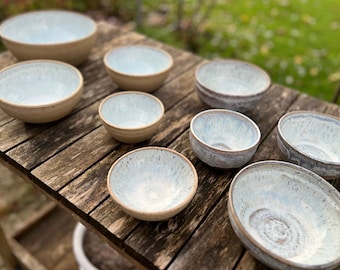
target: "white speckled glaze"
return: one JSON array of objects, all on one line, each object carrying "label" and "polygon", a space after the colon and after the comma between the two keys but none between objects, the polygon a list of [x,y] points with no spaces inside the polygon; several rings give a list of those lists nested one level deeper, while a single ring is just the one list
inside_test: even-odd
[{"label": "white speckled glaze", "polygon": [[190,124],[190,141],[192,149],[198,158],[210,166],[223,169],[236,168],[241,166],[248,162],[257,150],[261,135],[259,128],[250,118],[240,113],[233,111],[221,109],[211,109],[209,110],[203,111],[194,116]]},{"label": "white speckled glaze", "polygon": [[107,72],[118,86],[125,90],[130,90],[148,92],[152,92],[161,86],[168,75],[173,65],[173,60],[171,55],[162,49],[141,45],[131,45],[129,46],[124,46],[115,48],[109,51],[104,57],[104,62]]},{"label": "white speckled glaze", "polygon": [[283,154],[287,159],[312,171],[327,179],[338,178],[340,177],[340,119],[330,115],[309,111],[295,111],[283,115],[279,121],[278,126],[277,142],[280,149]]},{"label": "white speckled glaze", "polygon": [[83,78],[80,72],[74,67],[68,64],[62,62],[50,60],[33,60],[18,63],[10,66],[0,71],[0,105],[1,109],[11,116],[25,122],[36,123],[44,123],[57,120],[69,114],[79,101],[81,97],[83,89]]},{"label": "white speckled glaze", "polygon": [[107,131],[116,139],[122,142],[129,143],[135,143],[144,141],[152,137],[156,132],[164,114],[164,108],[163,104],[159,99],[152,95],[147,93],[135,91],[122,91],[109,96],[102,101],[99,107],[99,115],[102,122]]},{"label": "white speckled glaze", "polygon": [[140,220],[155,221],[167,219],[177,214],[186,207],[193,197],[197,189],[198,181],[196,170],[189,160],[183,155],[173,150],[160,147],[144,147],[127,153],[117,160],[112,166],[108,174],[107,183],[110,194],[115,202],[128,214]]},{"label": "white speckled glaze", "polygon": [[230,187],[228,205],[228,211],[231,224],[235,232],[242,242],[252,253],[258,259],[274,269],[334,269],[340,265],[340,193],[326,181],[316,174],[300,166],[281,161],[262,161],[250,165],[241,170],[234,178]]},{"label": "white speckled glaze", "polygon": [[44,10],[24,13],[10,18],[4,21],[0,27],[0,35],[4,44],[19,60],[42,59],[52,59],[66,62],[75,65],[82,63],[87,57],[95,42],[97,30],[97,25],[92,19],[83,15],[74,12],[58,10]]},{"label": "white speckled glaze", "polygon": [[197,93],[201,100],[212,108],[220,108],[234,110],[241,112],[246,112],[254,108],[258,102],[269,88],[271,84],[270,76],[262,69],[252,64],[237,60],[214,60],[212,61],[206,62],[197,67],[195,75]]}]

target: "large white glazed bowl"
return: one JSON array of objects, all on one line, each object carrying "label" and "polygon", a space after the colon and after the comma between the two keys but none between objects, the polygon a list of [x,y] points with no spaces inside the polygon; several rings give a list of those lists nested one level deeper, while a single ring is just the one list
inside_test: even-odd
[{"label": "large white glazed bowl", "polygon": [[229,190],[228,211],[231,224],[235,232],[242,242],[252,253],[256,258],[274,269],[332,269],[340,266],[340,193],[325,180],[316,174],[298,165],[281,161],[263,161],[249,165],[243,169],[234,177]]},{"label": "large white glazed bowl", "polygon": [[81,14],[69,11],[55,10],[44,10],[24,13],[10,18],[4,21],[0,26],[0,35],[4,44],[20,61],[24,60],[43,59],[50,59],[57,60],[69,63],[73,65],[78,65],[85,61],[95,43],[97,32],[97,25],[92,19]]}]

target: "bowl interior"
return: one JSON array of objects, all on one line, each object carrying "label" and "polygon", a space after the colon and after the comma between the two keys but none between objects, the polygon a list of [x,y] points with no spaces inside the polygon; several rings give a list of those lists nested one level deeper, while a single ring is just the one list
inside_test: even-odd
[{"label": "bowl interior", "polygon": [[241,96],[244,95],[253,95],[265,91],[270,85],[270,79],[267,73],[258,67],[245,62],[230,60],[219,60],[215,61],[211,61],[200,66],[196,71],[196,79],[198,84],[209,90],[222,94]]},{"label": "bowl interior", "polygon": [[227,110],[208,110],[200,113],[194,117],[191,123],[191,130],[194,136],[205,144],[217,149],[231,151],[236,151],[246,149],[257,144],[260,138],[260,131],[254,122],[247,117],[239,113]]},{"label": "bowl interior", "polygon": [[194,168],[185,158],[174,151],[155,147],[146,147],[131,152],[121,158],[114,164],[109,173],[109,189],[114,198],[122,205],[135,211],[148,213],[163,211],[176,207],[181,204],[194,194],[197,186],[197,176]]},{"label": "bowl interior", "polygon": [[22,43],[33,44],[48,44],[69,42],[84,38],[94,32],[96,28],[95,22],[91,19],[80,14],[64,11],[38,11],[34,12],[30,12],[13,17],[3,23],[0,28],[0,34],[6,38]]},{"label": "bowl interior", "polygon": [[235,176],[229,193],[230,204],[236,217],[238,226],[242,234],[254,244],[261,247],[265,253],[269,253],[281,260],[285,260],[296,265],[321,265],[336,261],[340,262],[340,236],[339,232],[340,216],[340,199],[338,191],[320,177],[300,167],[284,162],[269,161],[252,164]]},{"label": "bowl interior", "polygon": [[50,61],[31,61],[29,62],[22,62],[9,67],[0,72],[0,99],[10,103],[26,106],[44,105],[53,103],[61,100],[73,94],[80,86],[82,80],[79,72],[74,67],[61,63]]},{"label": "bowl interior", "polygon": [[112,69],[120,73],[139,76],[159,73],[164,71],[170,68],[172,64],[172,59],[168,54],[161,50],[155,48],[144,46],[128,46],[115,49],[109,52],[106,56],[106,64]]},{"label": "bowl interior", "polygon": [[107,98],[102,104],[100,108],[100,113],[102,117],[108,124],[121,128],[140,128],[145,127],[154,123],[158,121],[162,117],[164,110],[164,108],[160,100],[153,96],[145,93],[127,92],[122,92],[113,95]]},{"label": "bowl interior", "polygon": [[340,162],[340,142],[339,138],[340,130],[340,119],[339,119],[321,114],[310,112],[294,112],[283,116],[279,124],[279,131],[282,137],[292,146],[302,153],[316,159],[328,162]]}]

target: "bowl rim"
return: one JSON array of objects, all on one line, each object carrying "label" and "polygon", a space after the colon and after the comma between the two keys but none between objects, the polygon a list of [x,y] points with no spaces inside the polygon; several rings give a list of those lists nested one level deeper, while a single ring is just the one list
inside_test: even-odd
[{"label": "bowl rim", "polygon": [[280,117],[282,118],[279,119],[277,127],[278,131],[277,135],[287,144],[295,151],[306,158],[325,164],[340,165],[340,161],[335,161],[322,159],[317,157],[311,156],[307,153],[298,149],[295,145],[290,142],[285,136],[282,129],[283,122],[290,118],[291,116],[296,115],[313,115],[324,118],[338,121],[340,125],[340,119],[335,116],[319,112],[314,111],[302,110],[298,110],[296,111],[292,111],[285,114]]},{"label": "bowl rim", "polygon": [[[191,119],[190,124],[190,131],[194,138],[198,141],[203,145],[207,147],[211,148],[220,152],[227,153],[241,153],[246,152],[251,149],[255,147],[259,144],[261,137],[261,132],[258,126],[254,121],[244,114],[233,110],[225,109],[208,109],[202,111],[198,113]],[[215,147],[207,143],[200,138],[198,136],[194,131],[193,124],[194,126],[194,121],[201,116],[205,114],[211,114],[209,113],[214,113],[214,114],[218,113],[220,114],[221,113],[231,115],[236,115],[237,117],[242,119],[249,123],[254,129],[257,135],[257,137],[254,143],[247,147],[234,150],[228,150]]]},{"label": "bowl rim", "polygon": [[[12,16],[4,20],[0,25],[0,37],[5,40],[18,44],[25,46],[47,47],[55,46],[59,46],[71,44],[85,40],[95,35],[98,30],[98,26],[96,22],[90,17],[75,11],[58,9],[48,9],[44,10],[30,11]],[[80,38],[78,38],[68,41],[48,43],[38,43],[24,42],[20,40],[11,38],[3,34],[3,30],[6,26],[6,25],[10,24],[12,20],[24,17],[24,16],[38,14],[36,13],[44,14],[49,15],[47,14],[55,13],[64,14],[68,14],[72,16],[77,16],[90,22],[93,26],[93,30],[84,36]]]},{"label": "bowl rim", "polygon": [[[130,131],[137,130],[141,130],[146,129],[154,125],[160,121],[164,115],[165,111],[165,108],[163,103],[160,99],[153,95],[149,93],[138,91],[121,91],[110,95],[104,98],[100,103],[100,104],[98,108],[98,113],[101,120],[107,125],[118,130],[132,130]],[[112,124],[111,122],[107,121],[107,119],[103,116],[102,112],[102,108],[103,106],[107,101],[121,95],[138,95],[143,96],[147,98],[152,99],[158,104],[161,110],[161,112],[157,118],[153,121],[141,127],[124,127]]]},{"label": "bowl rim", "polygon": [[62,66],[66,67],[75,74],[78,78],[78,84],[76,88],[72,90],[70,94],[63,98],[53,102],[47,103],[38,104],[30,105],[22,104],[9,101],[5,99],[0,96],[0,103],[15,107],[23,108],[27,109],[44,108],[61,104],[68,100],[69,100],[81,93],[83,89],[84,80],[81,72],[74,66],[70,64],[60,61],[56,60],[44,59],[37,59],[35,60],[30,60],[18,62],[4,68],[0,72],[0,78],[2,73],[13,68],[27,65],[42,64],[53,64]]},{"label": "bowl rim", "polygon": [[[221,96],[240,97],[250,97],[260,95],[264,93],[268,90],[269,90],[272,84],[271,77],[270,79],[269,73],[260,67],[250,62],[245,61],[236,59],[214,59],[216,60],[205,61],[197,66],[195,70],[195,78],[196,84],[213,93]],[[266,82],[266,87],[265,87],[260,91],[255,92],[255,93],[240,95],[235,95],[228,93],[222,93],[208,87],[201,81],[198,75],[199,71],[203,68],[208,65],[214,64],[217,63],[230,63],[236,65],[246,65],[251,67],[258,71],[260,73],[264,75]]]},{"label": "bowl rim", "polygon": [[288,162],[277,160],[263,160],[265,161],[260,161],[250,164],[243,168],[234,176],[229,188],[228,195],[228,210],[231,214],[235,224],[237,227],[250,243],[260,250],[260,251],[276,261],[278,261],[287,265],[295,267],[313,269],[327,269],[330,267],[340,264],[340,256],[334,261],[328,263],[315,265],[309,265],[292,261],[285,258],[275,253],[268,249],[257,241],[244,227],[237,214],[232,203],[233,201],[233,188],[237,181],[238,177],[246,171],[253,168],[260,167],[268,165],[277,166],[283,166],[292,168],[310,176],[315,179],[315,183],[318,183],[327,187],[330,191],[338,192],[334,187],[319,175],[301,166]]},{"label": "bowl rim", "polygon": [[[158,215],[167,216],[177,210],[182,209],[191,201],[196,193],[198,186],[198,175],[196,170],[194,166],[190,160],[183,154],[173,149],[165,147],[155,146],[147,146],[132,150],[119,157],[111,166],[107,175],[107,187],[109,191],[111,198],[121,207],[125,210],[125,209],[129,212],[135,214],[139,216],[152,215]],[[139,210],[134,208],[120,200],[120,198],[115,195],[112,190],[110,183],[110,176],[117,165],[121,161],[131,155],[137,152],[144,151],[156,151],[164,151],[172,154],[177,156],[182,159],[185,164],[189,166],[193,174],[193,182],[192,180],[193,185],[190,191],[182,201],[175,205],[169,208],[158,211],[153,211]],[[149,220],[148,218],[144,220]]]},{"label": "bowl rim", "polygon": [[[173,67],[174,63],[173,57],[172,57],[170,53],[169,53],[163,49],[160,48],[147,45],[122,45],[111,49],[105,54],[103,59],[105,67],[111,71],[116,73],[122,75],[133,78],[147,78],[159,75],[167,72]],[[151,50],[153,50],[159,52],[165,56],[169,61],[167,66],[164,68],[156,72],[144,74],[132,74],[124,72],[121,71],[114,68],[108,63],[108,59],[109,55],[116,52],[120,50],[129,49],[133,49],[135,48],[145,48]]]}]

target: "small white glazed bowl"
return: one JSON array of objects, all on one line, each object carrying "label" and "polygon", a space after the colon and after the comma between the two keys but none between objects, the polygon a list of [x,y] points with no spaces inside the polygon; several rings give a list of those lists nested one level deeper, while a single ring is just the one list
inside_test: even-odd
[{"label": "small white glazed bowl", "polygon": [[249,161],[256,151],[261,137],[260,131],[257,125],[251,119],[244,115],[234,111],[222,109],[209,109],[201,112],[194,116],[190,124],[190,141],[192,149],[198,158],[210,166],[223,169],[236,168],[241,166]]},{"label": "small white glazed bowl", "polygon": [[99,107],[99,116],[101,121],[108,132],[117,140],[126,143],[136,143],[144,141],[151,138],[156,133],[160,123],[164,114],[164,104],[156,97],[147,93],[135,91],[122,91],[109,96],[102,101]]},{"label": "small white glazed bowl", "polygon": [[167,219],[177,214],[187,206],[195,194],[197,189],[198,181],[196,170],[190,161],[183,155],[173,150],[161,147],[144,147],[127,153],[117,160],[112,166],[108,174],[107,183],[110,194],[114,201],[128,214],[138,219],[148,221],[157,221]]},{"label": "small white glazed bowl", "polygon": [[242,242],[252,253],[256,258],[274,269],[333,269],[340,265],[340,196],[338,191],[320,176],[300,166],[281,161],[263,161],[249,165],[243,169],[234,177],[229,190],[228,211],[230,222],[235,232]]},{"label": "small white glazed bowl", "polygon": [[283,115],[279,121],[278,126],[277,140],[279,148],[285,157],[290,161],[313,171],[326,179],[340,178],[340,119],[330,115],[309,111],[295,111]]},{"label": "small white glazed bowl", "polygon": [[83,78],[79,70],[72,66],[62,62],[51,60],[33,60],[31,61],[25,61],[14,64],[0,71],[0,107],[4,112],[13,117],[22,121],[32,123],[45,123],[57,120],[65,116],[71,112],[78,103],[81,98],[83,90]]},{"label": "small white glazed bowl", "polygon": [[152,92],[161,86],[167,77],[173,65],[173,59],[171,55],[162,49],[141,45],[130,45],[115,48],[109,51],[104,57],[104,62],[107,72],[118,86],[125,90],[130,90],[148,92]]},{"label": "small white glazed bowl", "polygon": [[73,65],[78,65],[86,59],[95,43],[97,31],[97,24],[90,18],[74,12],[57,10],[44,10],[24,13],[10,18],[4,21],[0,27],[0,35],[4,44],[8,50],[12,52],[20,61],[24,60],[39,59],[53,59],[69,63]]},{"label": "small white glazed bowl", "polygon": [[203,63],[196,68],[195,77],[196,90],[198,95],[203,102],[213,108],[220,108],[234,110],[241,112],[246,112],[254,108],[269,88],[271,84],[271,80],[268,74],[260,68],[250,63],[237,60],[215,60]]}]

